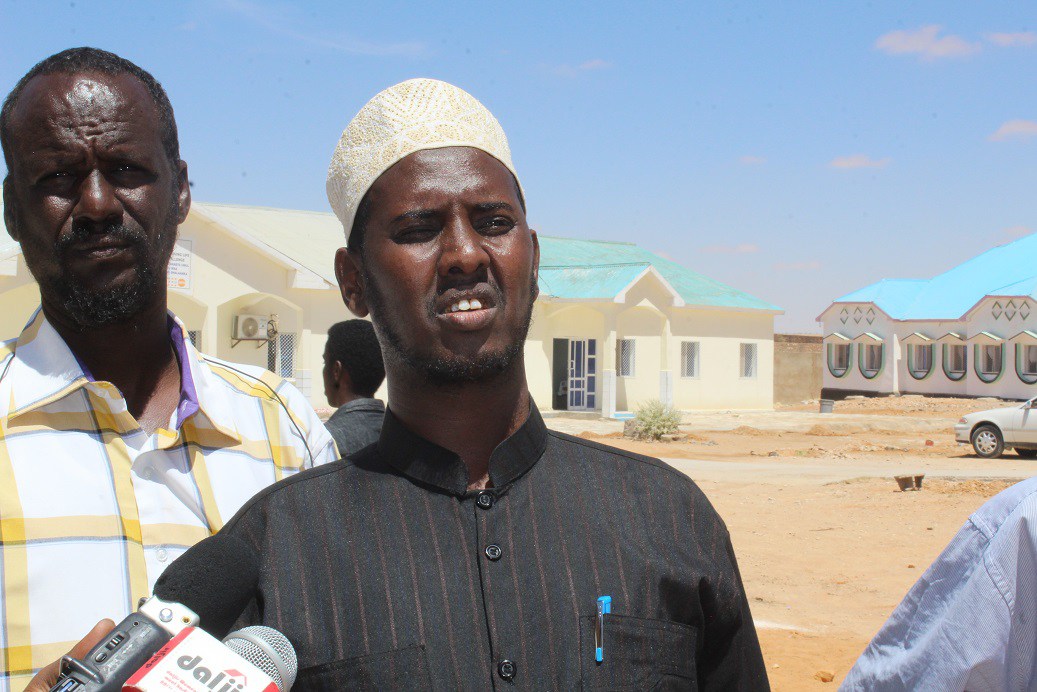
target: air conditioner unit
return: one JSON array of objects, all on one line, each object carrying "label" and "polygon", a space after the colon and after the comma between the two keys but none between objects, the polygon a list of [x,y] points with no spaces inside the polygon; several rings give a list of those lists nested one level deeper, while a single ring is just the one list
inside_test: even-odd
[{"label": "air conditioner unit", "polygon": [[241,340],[268,340],[270,335],[269,332],[269,325],[270,321],[267,316],[259,315],[250,315],[245,314],[235,316],[234,331],[234,339]]}]

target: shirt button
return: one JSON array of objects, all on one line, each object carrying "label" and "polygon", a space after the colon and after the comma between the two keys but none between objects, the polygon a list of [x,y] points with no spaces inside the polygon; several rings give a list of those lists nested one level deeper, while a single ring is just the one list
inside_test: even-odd
[{"label": "shirt button", "polygon": [[483,509],[487,509],[491,508],[494,502],[494,499],[492,494],[488,492],[481,492],[477,497],[476,503],[479,507]]},{"label": "shirt button", "polygon": [[498,674],[503,680],[510,681],[515,677],[516,671],[516,664],[510,660],[504,659],[499,662],[498,669]]},{"label": "shirt button", "polygon": [[502,555],[502,550],[499,545],[492,544],[486,547],[485,552],[486,556],[492,561],[496,561],[500,559]]},{"label": "shirt button", "polygon": [[164,563],[167,559],[168,555],[165,549],[159,549],[156,554],[158,561]]}]

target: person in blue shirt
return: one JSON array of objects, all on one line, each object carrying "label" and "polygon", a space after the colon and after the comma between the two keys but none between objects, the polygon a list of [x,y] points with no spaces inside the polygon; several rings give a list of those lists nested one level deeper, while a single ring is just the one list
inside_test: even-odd
[{"label": "person in blue shirt", "polygon": [[839,689],[849,691],[938,690],[942,691],[1037,690],[1037,478],[1031,478],[1001,492],[976,511],[909,592],[863,653]]}]

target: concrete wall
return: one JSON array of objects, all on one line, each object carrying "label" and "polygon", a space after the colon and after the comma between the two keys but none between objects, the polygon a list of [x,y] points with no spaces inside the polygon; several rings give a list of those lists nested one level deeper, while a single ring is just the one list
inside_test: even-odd
[{"label": "concrete wall", "polygon": [[774,334],[774,403],[797,403],[801,401],[820,399],[823,382],[823,371],[826,366],[823,356],[822,339],[820,335]]}]

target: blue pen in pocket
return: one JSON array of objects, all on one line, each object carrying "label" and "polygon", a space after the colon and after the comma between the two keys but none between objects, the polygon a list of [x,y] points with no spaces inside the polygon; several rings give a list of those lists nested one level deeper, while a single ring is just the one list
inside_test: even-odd
[{"label": "blue pen in pocket", "polygon": [[595,630],[595,659],[597,663],[602,663],[604,656],[604,615],[611,613],[611,607],[612,597],[607,595],[598,597],[597,602],[597,616]]}]

